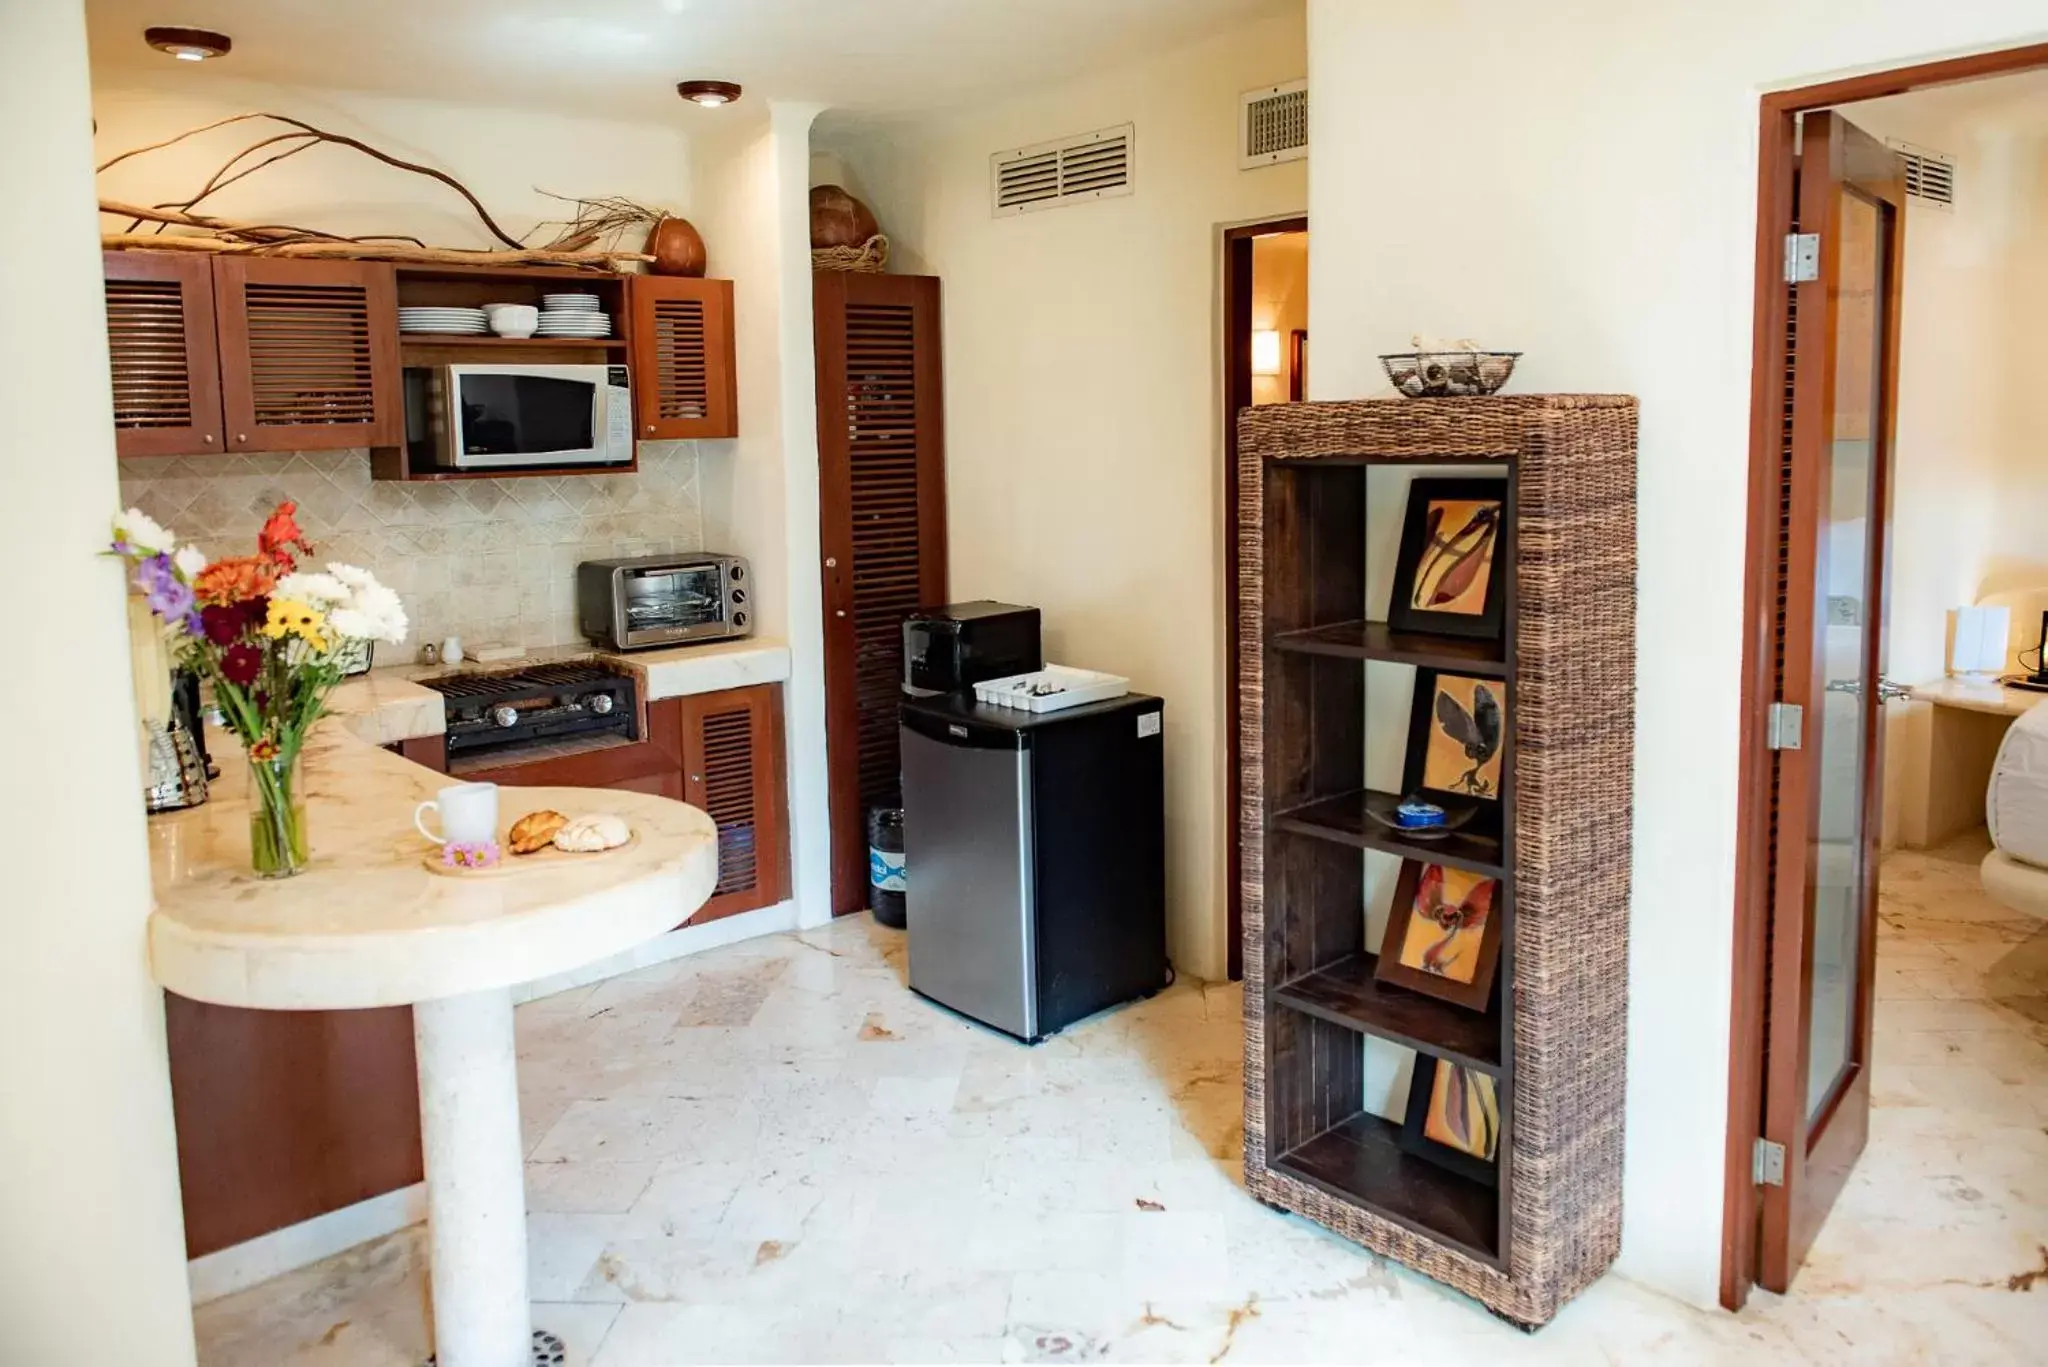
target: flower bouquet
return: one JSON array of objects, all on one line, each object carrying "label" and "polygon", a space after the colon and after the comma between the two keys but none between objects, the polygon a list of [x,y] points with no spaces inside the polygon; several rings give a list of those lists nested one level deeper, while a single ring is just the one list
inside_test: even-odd
[{"label": "flower bouquet", "polygon": [[194,546],[179,547],[171,533],[135,508],[115,518],[112,551],[133,566],[135,582],[166,629],[175,658],[210,681],[216,705],[246,751],[250,780],[251,856],[255,872],[261,877],[286,877],[301,871],[309,859],[304,800],[297,769],[306,733],[323,714],[327,697],[368,641],[402,642],[409,626],[398,596],[359,567],[332,562],[323,572],[300,570],[300,561],[314,550],[295,521],[295,504],[280,503],[259,532],[257,553],[211,562]]}]

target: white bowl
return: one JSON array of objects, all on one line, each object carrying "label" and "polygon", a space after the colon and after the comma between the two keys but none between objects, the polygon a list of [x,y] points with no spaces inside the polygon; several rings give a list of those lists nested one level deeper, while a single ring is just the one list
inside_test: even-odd
[{"label": "white bowl", "polygon": [[532,336],[539,322],[540,311],[532,306],[513,304],[486,306],[491,331],[502,337],[513,338],[523,338]]}]

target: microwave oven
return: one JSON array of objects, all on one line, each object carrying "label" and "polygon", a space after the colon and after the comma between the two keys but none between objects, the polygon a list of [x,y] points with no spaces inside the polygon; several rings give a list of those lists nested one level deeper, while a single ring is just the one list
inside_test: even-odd
[{"label": "microwave oven", "polygon": [[632,399],[627,366],[600,364],[450,364],[430,367],[408,367],[404,372],[406,436],[412,466],[468,471],[627,465],[635,459]]},{"label": "microwave oven", "polygon": [[742,637],[751,634],[751,584],[745,559],[732,555],[702,553],[644,556],[583,562],[576,571],[579,626],[584,636],[604,649],[628,650]]}]

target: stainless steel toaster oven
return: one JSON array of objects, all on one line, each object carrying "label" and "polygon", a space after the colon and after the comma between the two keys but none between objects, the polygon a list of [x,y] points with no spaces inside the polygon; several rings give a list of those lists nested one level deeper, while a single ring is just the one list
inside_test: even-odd
[{"label": "stainless steel toaster oven", "polygon": [[752,633],[751,583],[747,562],[741,557],[711,553],[630,557],[580,563],[576,576],[580,630],[591,641],[608,649],[629,650],[741,637]]}]

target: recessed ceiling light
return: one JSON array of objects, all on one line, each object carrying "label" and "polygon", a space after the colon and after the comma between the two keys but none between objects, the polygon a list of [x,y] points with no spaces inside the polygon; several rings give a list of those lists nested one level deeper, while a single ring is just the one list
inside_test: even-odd
[{"label": "recessed ceiling light", "polygon": [[231,50],[231,39],[224,34],[200,29],[161,26],[146,28],[144,36],[149,46],[181,60],[198,61],[225,55]]},{"label": "recessed ceiling light", "polygon": [[743,91],[739,84],[725,81],[700,79],[680,82],[676,89],[680,96],[702,106],[711,107],[723,106],[738,101]]}]

